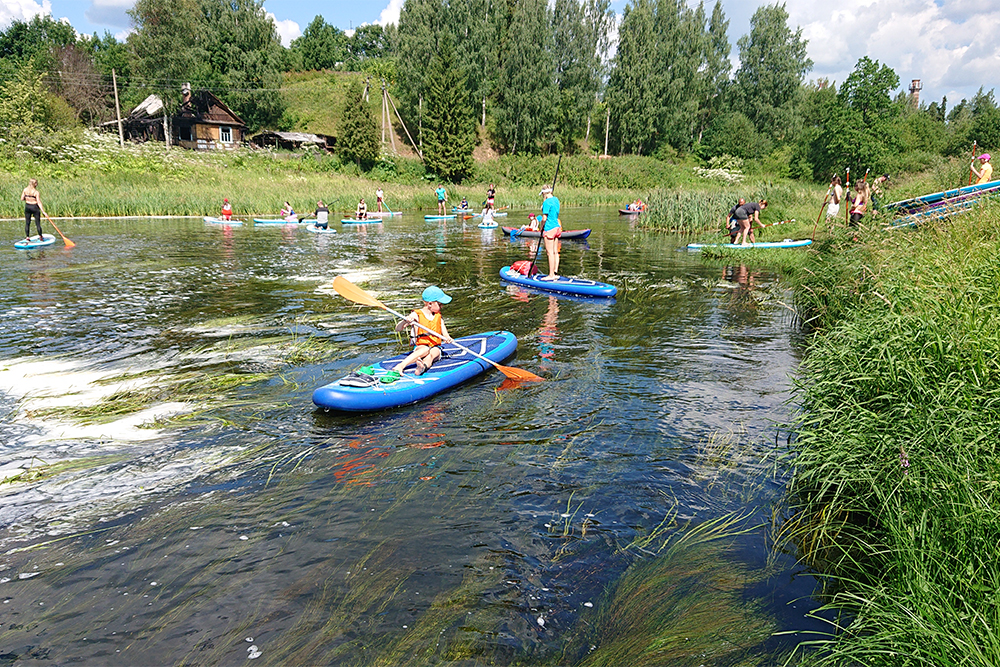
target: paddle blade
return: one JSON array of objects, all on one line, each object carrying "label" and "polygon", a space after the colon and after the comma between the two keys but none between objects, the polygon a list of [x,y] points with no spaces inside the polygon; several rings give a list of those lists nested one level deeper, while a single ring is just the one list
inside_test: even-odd
[{"label": "paddle blade", "polygon": [[515,381],[543,381],[545,379],[528,371],[516,368],[504,366],[498,364],[494,364],[498,370],[502,372],[508,379]]},{"label": "paddle blade", "polygon": [[63,239],[64,241],[64,247],[67,248],[72,248],[76,246],[75,242],[74,242],[69,239],[64,237]]},{"label": "paddle blade", "polygon": [[340,295],[347,299],[356,303],[382,308],[386,308],[383,304],[363,290],[352,283],[342,276],[337,276],[334,280],[332,286]]}]

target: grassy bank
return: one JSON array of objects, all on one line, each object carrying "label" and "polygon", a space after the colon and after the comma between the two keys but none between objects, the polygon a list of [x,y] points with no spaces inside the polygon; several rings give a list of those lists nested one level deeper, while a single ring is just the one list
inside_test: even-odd
[{"label": "grassy bank", "polygon": [[999,206],[968,215],[927,225],[918,231],[866,229],[825,242],[804,272],[797,294],[799,310],[814,329],[798,395],[803,410],[795,449],[788,515],[779,527],[783,542],[797,547],[806,562],[828,576],[823,599],[839,620],[806,663],[824,665],[1000,665],[1000,565],[995,554],[1000,538],[1000,319]]},{"label": "grassy bank", "polygon": [[[49,161],[0,158],[0,187],[10,195],[0,200],[0,217],[18,218],[23,212],[17,196],[29,177],[38,177],[44,202],[52,216],[203,215],[216,213],[224,196],[230,199],[238,216],[275,215],[287,198],[298,211],[310,211],[320,197],[338,211],[353,210],[361,196],[372,202],[375,189],[381,184],[392,210],[428,211],[436,209],[436,182],[417,159],[386,156],[368,172],[362,172],[353,164],[343,164],[336,156],[316,151],[298,153],[240,150],[235,152],[197,153],[178,148],[166,149],[160,144],[130,144],[121,150],[114,135],[87,135],[81,144],[63,149]],[[693,163],[671,163],[647,157],[630,156],[605,159],[579,155],[558,157],[505,156],[477,163],[475,176],[461,185],[448,185],[449,202],[456,204],[465,196],[476,207],[484,201],[487,183],[498,184],[498,204],[518,208],[538,208],[540,186],[551,182],[558,166],[557,194],[565,206],[622,206],[638,197],[648,199],[656,192],[666,193],[664,199],[683,189],[687,207],[704,212],[697,222],[684,221],[685,227],[706,229],[718,223],[732,198],[765,192],[775,204],[768,211],[769,220],[795,216],[799,199],[810,201],[809,209],[814,208],[817,188],[810,186],[753,184],[721,193],[718,186],[696,175]],[[667,230],[677,225],[674,214],[685,215],[686,210],[667,204],[660,218],[643,224]]]}]

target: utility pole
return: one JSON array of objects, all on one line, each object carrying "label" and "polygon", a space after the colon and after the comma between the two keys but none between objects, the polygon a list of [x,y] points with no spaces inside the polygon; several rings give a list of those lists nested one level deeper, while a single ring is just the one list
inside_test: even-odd
[{"label": "utility pole", "polygon": [[606,129],[604,147],[604,156],[606,157],[608,154],[608,143],[610,120],[610,108],[608,108],[607,114],[606,125]]},{"label": "utility pole", "polygon": [[115,69],[112,68],[113,83],[117,122],[120,142],[120,147],[124,148],[123,130],[117,86]]}]

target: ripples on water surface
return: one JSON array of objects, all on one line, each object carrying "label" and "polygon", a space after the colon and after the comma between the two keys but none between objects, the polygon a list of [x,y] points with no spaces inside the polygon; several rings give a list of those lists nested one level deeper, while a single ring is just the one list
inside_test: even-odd
[{"label": "ripples on water surface", "polygon": [[[772,632],[813,628],[803,617],[812,585],[784,555],[769,563],[764,529],[717,541],[706,537],[765,524],[784,483],[774,470],[776,423],[788,418],[789,377],[797,364],[794,324],[775,276],[741,267],[711,268],[678,248],[681,240],[634,231],[612,211],[570,209],[563,225],[595,228],[588,243],[563,242],[562,271],[618,284],[617,301],[578,300],[522,291],[499,281],[498,268],[528,255],[528,243],[462,223],[428,224],[417,215],[321,236],[290,228],[221,229],[193,221],[81,221],[60,226],[78,247],[19,252],[4,244],[0,341],[0,476],[0,650],[2,659],[94,664],[376,664],[767,664],[796,641]],[[437,282],[455,299],[443,312],[453,335],[505,328],[520,338],[515,364],[548,379],[508,389],[497,372],[417,405],[374,415],[336,415],[313,409],[312,389],[403,348],[386,312],[351,305],[328,288],[334,275],[345,275],[400,312],[417,308],[422,287]]]}]

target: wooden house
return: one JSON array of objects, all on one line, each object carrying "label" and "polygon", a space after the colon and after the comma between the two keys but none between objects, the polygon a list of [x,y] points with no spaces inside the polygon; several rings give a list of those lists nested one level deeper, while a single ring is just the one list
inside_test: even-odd
[{"label": "wooden house", "polygon": [[187,148],[197,150],[234,149],[246,140],[246,124],[216,96],[208,91],[192,92],[189,87],[184,87],[181,106],[173,119],[174,144]]}]

